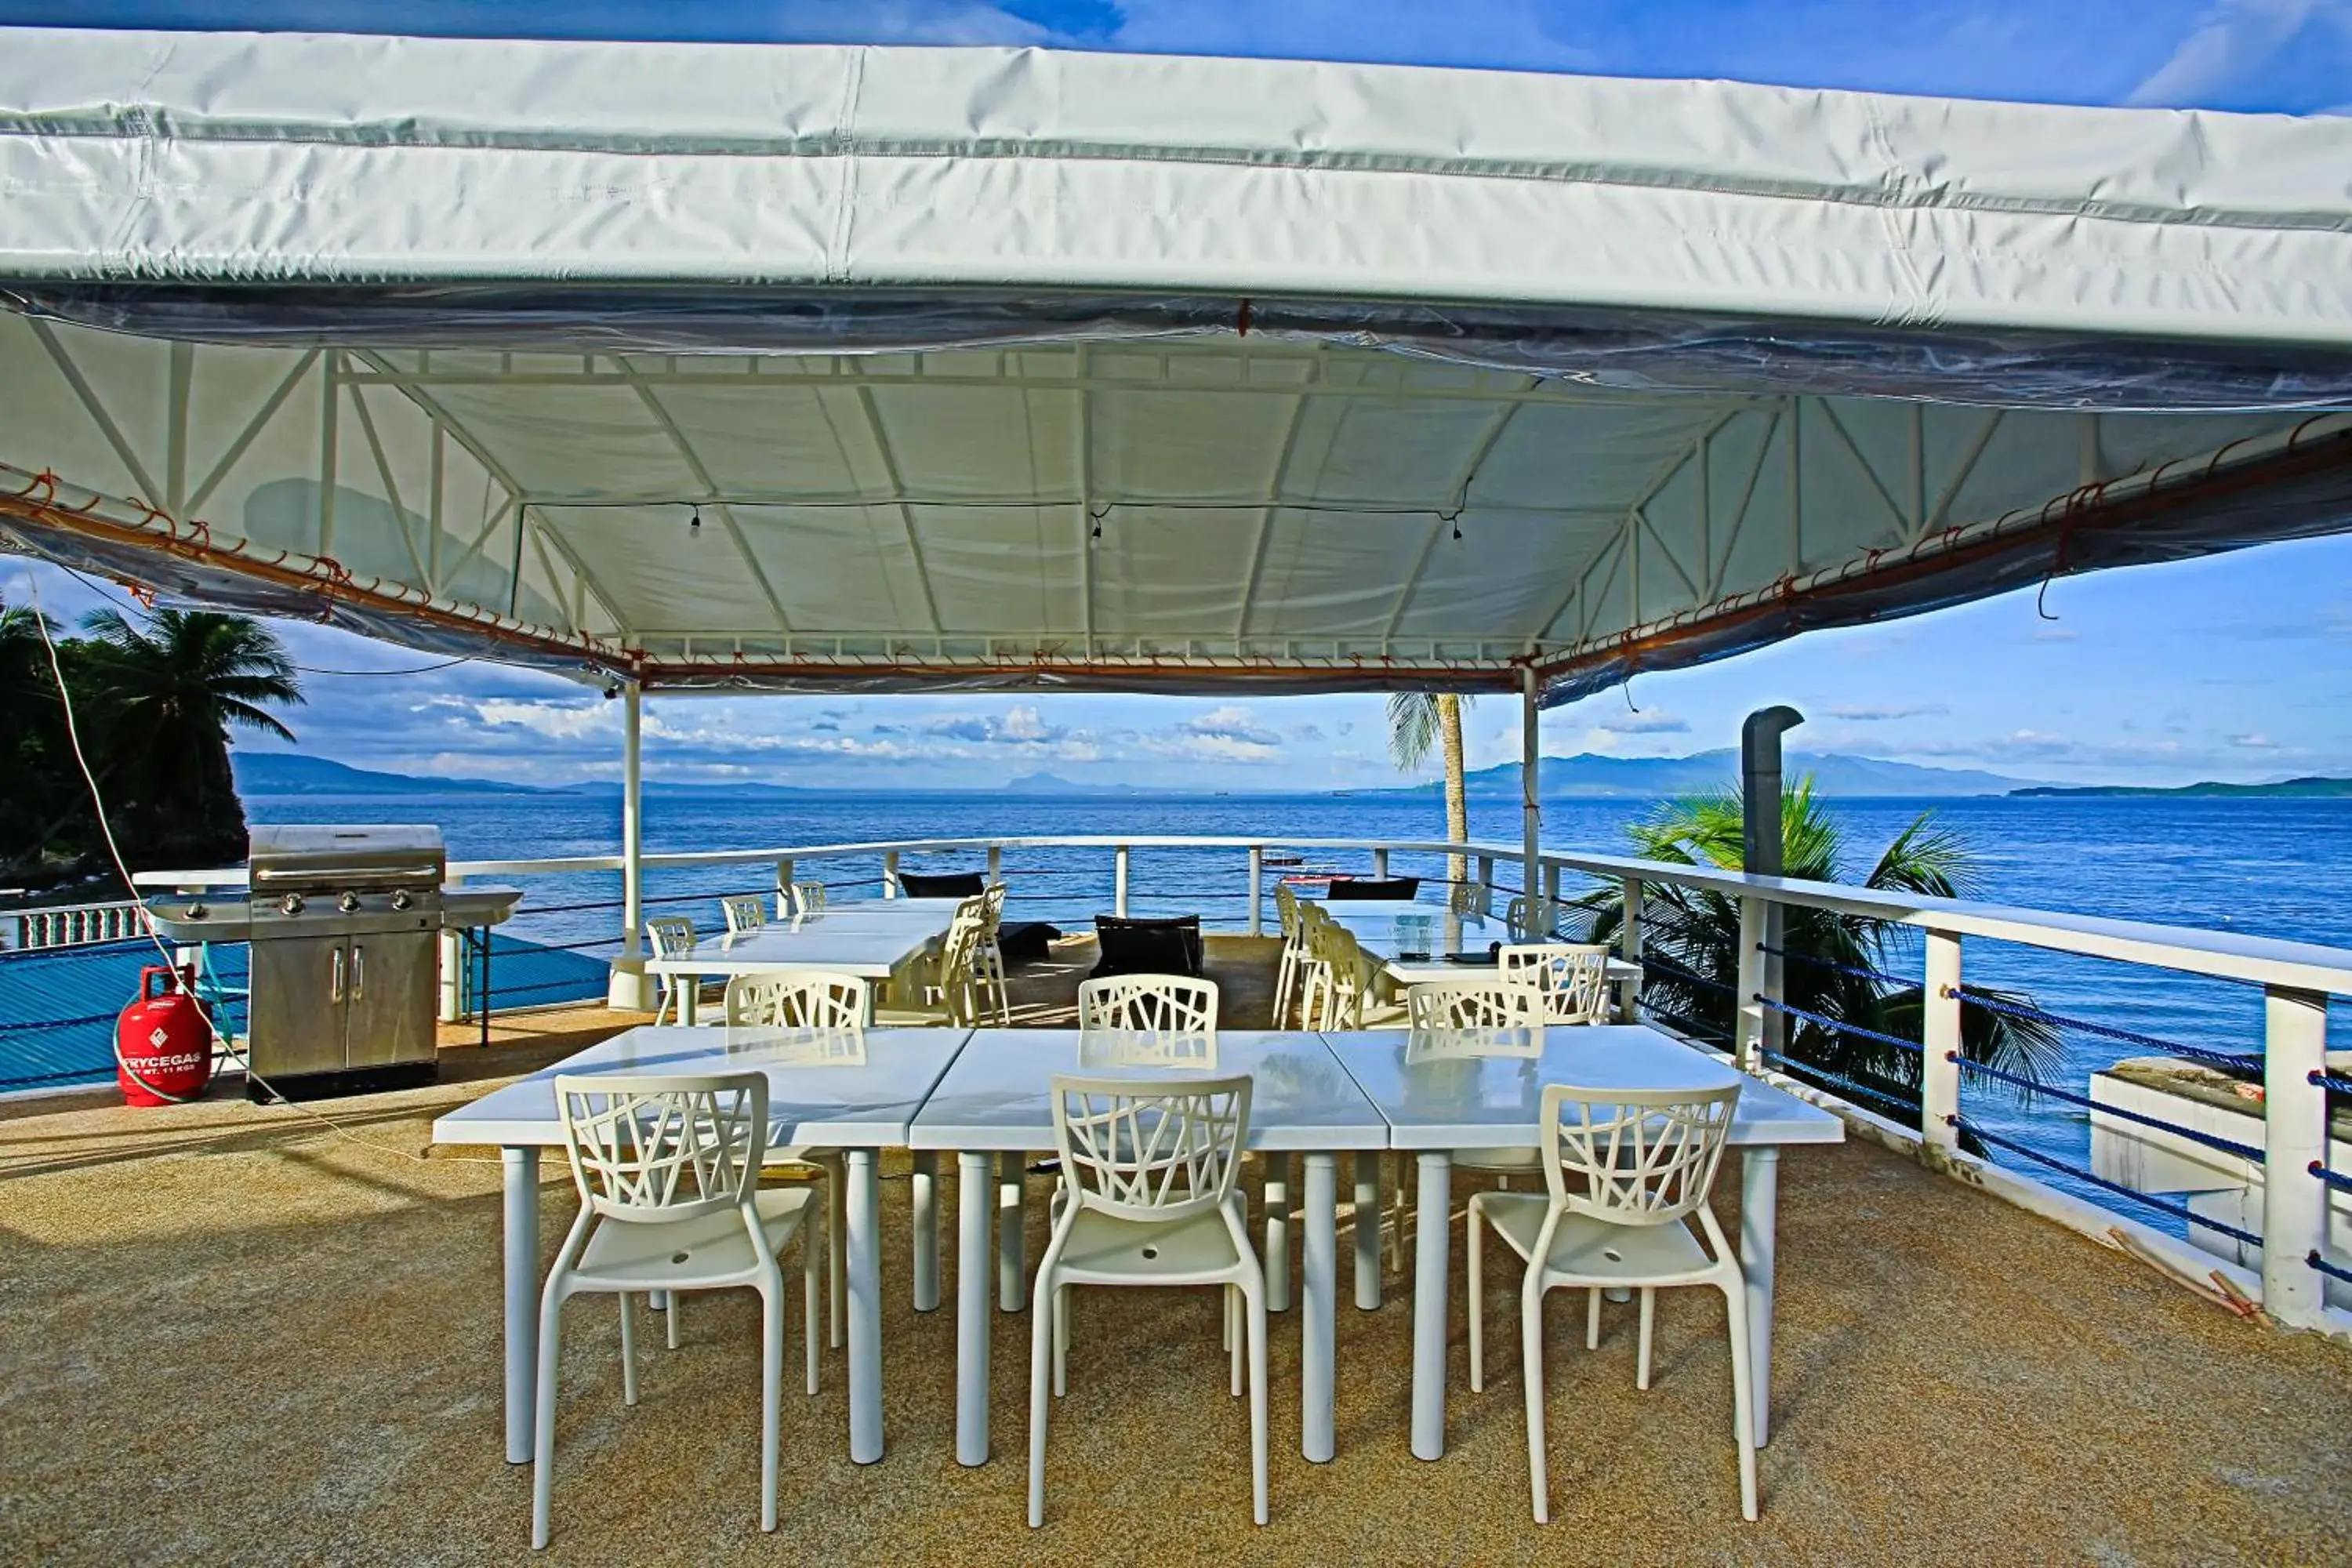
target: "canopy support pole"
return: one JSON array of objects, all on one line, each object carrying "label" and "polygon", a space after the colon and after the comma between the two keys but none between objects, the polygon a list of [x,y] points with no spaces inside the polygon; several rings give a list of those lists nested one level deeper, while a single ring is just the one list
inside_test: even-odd
[{"label": "canopy support pole", "polygon": [[1551,923],[1534,919],[1537,900],[1541,895],[1539,833],[1540,820],[1538,781],[1539,759],[1540,679],[1532,662],[1522,668],[1523,721],[1522,726],[1523,894],[1529,917],[1528,930]]},{"label": "canopy support pole", "polygon": [[653,987],[645,973],[642,948],[643,902],[643,859],[641,790],[642,691],[637,682],[624,683],[619,694],[624,705],[624,771],[622,798],[622,848],[624,888],[624,926],[621,954],[613,963],[608,992],[609,1007],[650,1012],[654,1007]]}]

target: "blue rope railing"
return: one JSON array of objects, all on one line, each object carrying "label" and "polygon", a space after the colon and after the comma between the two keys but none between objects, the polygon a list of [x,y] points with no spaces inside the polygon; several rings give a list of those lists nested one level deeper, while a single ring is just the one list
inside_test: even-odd
[{"label": "blue rope railing", "polygon": [[1645,952],[1640,961],[1645,971],[1654,970],[1672,978],[1728,994],[1736,994],[1736,986],[1698,974],[1670,961],[1658,958]]},{"label": "blue rope railing", "polygon": [[1948,1052],[1946,1058],[1966,1071],[2011,1085],[2030,1093],[2087,1108],[2097,1113],[2173,1133],[2194,1142],[2259,1163],[2264,1160],[2263,1150],[2095,1099],[2068,1089],[2043,1083]]},{"label": "blue rope railing", "polygon": [[2107,1179],[1990,1131],[1960,1115],[1952,1115],[1946,1118],[1948,1123],[1991,1146],[2008,1151],[2141,1205],[2196,1226],[2217,1231],[2252,1247],[2262,1246],[2260,1236],[2197,1214],[2184,1206]]},{"label": "blue rope railing", "polygon": [[2352,1079],[2315,1069],[2308,1076],[2310,1082],[2328,1091],[2348,1095],[2352,1095]]},{"label": "blue rope railing", "polygon": [[2315,1248],[2306,1255],[2305,1260],[2308,1265],[2325,1275],[2346,1283],[2352,1283],[2352,1269],[2332,1263],[2326,1259]]},{"label": "blue rope railing", "polygon": [[1840,1034],[1868,1039],[1902,1049],[1916,1055],[1922,1053],[1923,1047],[1918,1042],[1839,1020],[1757,994],[1752,999],[1764,1006]]},{"label": "blue rope railing", "polygon": [[2352,1175],[2331,1169],[2318,1160],[2313,1160],[2307,1167],[2311,1174],[2328,1186],[2340,1191],[2352,1192]]},{"label": "blue rope railing", "polygon": [[2034,1019],[2085,1033],[2137,1045],[2237,1071],[2259,1071],[2263,1058],[2257,1053],[2227,1053],[2189,1046],[2108,1025],[2062,1015],[1995,997],[1974,987],[1947,987],[1945,994],[2002,1016]]},{"label": "blue rope railing", "polygon": [[1761,1051],[1760,1055],[1767,1063],[1798,1070],[1801,1075],[1819,1079],[1850,1095],[1872,1100],[1903,1112],[1915,1114],[1920,1110],[1917,1100],[1861,1082],[1811,1062],[1770,1051]]},{"label": "blue rope railing", "polygon": [[1876,982],[1899,988],[1910,985],[1912,982],[1866,967],[1853,965],[1791,950],[1763,945],[1759,949],[1769,954],[1810,966]]}]

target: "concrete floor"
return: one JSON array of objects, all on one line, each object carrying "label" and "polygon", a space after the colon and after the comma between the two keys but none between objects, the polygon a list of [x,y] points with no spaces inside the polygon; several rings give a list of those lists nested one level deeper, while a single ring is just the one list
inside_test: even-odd
[{"label": "concrete floor", "polygon": [[[1225,1394],[1213,1295],[1097,1291],[1079,1301],[1068,1395],[1054,1411],[1046,1530],[1024,1528],[1027,1318],[996,1320],[992,1463],[967,1471],[952,1459],[953,1314],[909,1308],[903,1157],[885,1166],[887,1458],[872,1468],[848,1462],[842,1361],[831,1353],[815,1399],[787,1377],[781,1532],[757,1531],[757,1310],[747,1292],[694,1299],[677,1352],[645,1337],[643,1404],[622,1406],[615,1316],[599,1300],[569,1314],[551,1561],[888,1563],[1422,1562],[2344,1563],[2352,1558],[2352,1354],[2322,1340],[2246,1327],[2122,1257],[1869,1145],[1784,1157],[1775,1440],[1762,1457],[1763,1520],[1739,1522],[1721,1306],[1693,1291],[1661,1301],[1655,1385],[1633,1390],[1633,1310],[1612,1310],[1598,1353],[1582,1350],[1580,1311],[1556,1298],[1549,1344],[1553,1525],[1529,1523],[1511,1271],[1495,1283],[1487,1393],[1468,1393],[1458,1267],[1449,1457],[1425,1465],[1408,1453],[1405,1280],[1373,1314],[1340,1307],[1337,1460],[1318,1467],[1298,1458],[1297,1321],[1274,1321],[1272,1524],[1249,1524],[1245,1409]],[[526,1557],[530,1471],[503,1464],[499,1397],[499,1168],[489,1152],[426,1151],[432,1117],[611,1026],[610,1014],[541,1016],[551,1041],[446,1053],[440,1086],[309,1109],[257,1108],[231,1099],[135,1113],[95,1100],[17,1102],[0,1118],[0,1556],[6,1562],[478,1563]],[[1263,973],[1228,948],[1214,955],[1236,1025],[1263,1005]],[[1047,1016],[1084,964],[1079,953],[1024,984],[1024,1019]],[[551,1251],[574,1209],[562,1164],[551,1161],[544,1242]]]}]

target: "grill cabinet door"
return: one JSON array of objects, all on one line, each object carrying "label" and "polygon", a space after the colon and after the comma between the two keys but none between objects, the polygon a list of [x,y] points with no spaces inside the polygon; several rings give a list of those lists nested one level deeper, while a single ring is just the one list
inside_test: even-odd
[{"label": "grill cabinet door", "polygon": [[254,1068],[262,1078],[337,1070],[344,1067],[344,997],[347,994],[348,943],[338,936],[272,938],[251,942],[248,1043]]},{"label": "grill cabinet door", "polygon": [[437,964],[435,932],[426,930],[362,935],[352,938],[344,1060],[352,1068],[433,1059],[435,1053],[436,996]]}]

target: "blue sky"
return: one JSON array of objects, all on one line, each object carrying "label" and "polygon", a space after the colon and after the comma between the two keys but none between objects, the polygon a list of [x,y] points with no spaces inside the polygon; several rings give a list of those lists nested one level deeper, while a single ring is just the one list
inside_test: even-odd
[{"label": "blue sky", "polygon": [[[0,0],[0,22],[648,38],[1001,43],[1689,77],[2052,101],[2193,106],[2254,111],[2352,112],[2352,0],[1452,0],[1447,5],[1339,0],[774,0],[656,5],[598,0]],[[1546,717],[1546,751],[1673,755],[1733,742],[1741,713],[1762,703],[1789,700],[1809,714],[1806,746],[2053,780],[2171,783],[2352,770],[2352,539],[2333,539],[2064,581],[2050,588],[2043,619],[2031,592],[1877,627],[1818,634],[1702,670],[1654,675]],[[992,786],[1022,773],[1233,789],[1335,787],[1391,781],[1377,698],[1224,701],[1009,695],[1002,698],[682,699],[651,703],[648,769],[666,775],[852,786]],[[471,665],[392,678],[308,677],[314,701],[291,718],[305,752],[367,766],[543,781],[616,773],[618,709],[560,679]],[[283,627],[301,663],[322,668],[412,668],[418,657],[311,626]],[[1516,755],[1517,704],[1499,699],[1473,710],[1473,763]],[[61,573],[41,568],[40,592],[54,614],[76,615],[98,600]],[[25,597],[25,566],[0,561],[0,600]]]}]

